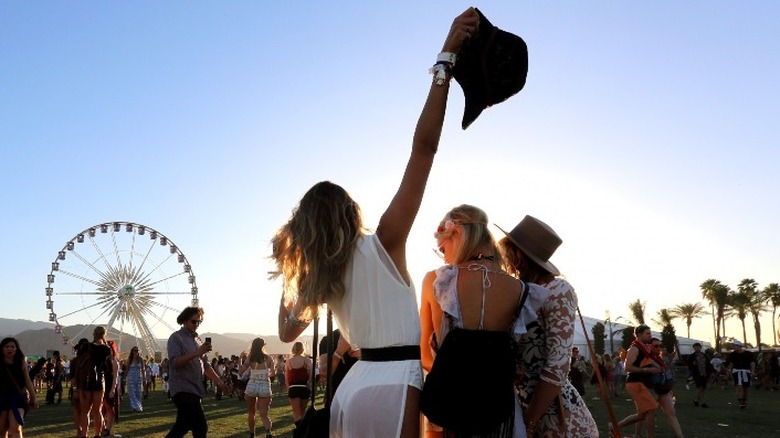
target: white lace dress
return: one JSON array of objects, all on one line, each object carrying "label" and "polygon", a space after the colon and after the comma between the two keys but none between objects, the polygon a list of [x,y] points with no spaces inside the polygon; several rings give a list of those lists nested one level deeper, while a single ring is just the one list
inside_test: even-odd
[{"label": "white lace dress", "polygon": [[[436,275],[433,285],[435,299],[443,311],[452,316],[455,327],[463,327],[462,317],[457,289],[459,270],[457,266],[445,265],[435,271]],[[512,334],[516,337],[526,334],[526,326],[537,319],[537,312],[550,294],[549,290],[536,284],[528,283],[529,291],[525,302],[512,329]],[[514,420],[514,438],[525,438],[526,434],[519,399],[516,398]],[[440,346],[450,329],[445,317],[443,317],[440,331],[442,339],[438,341]]]},{"label": "white lace dress", "polygon": [[[419,311],[414,286],[406,284],[376,235],[368,235],[361,238],[357,244],[354,255],[345,275],[346,292],[342,299],[329,303],[341,332],[354,348],[380,348],[394,346],[419,345],[420,335]],[[358,361],[350,370],[340,385],[331,406],[330,437],[396,437],[400,435],[408,387],[422,388],[422,371],[420,359],[388,362]]]},{"label": "white lace dress", "polygon": [[561,387],[561,395],[558,401],[554,402],[538,422],[537,435],[546,438],[597,438],[599,434],[596,424],[584,401],[568,379],[571,351],[577,315],[578,298],[573,288],[568,282],[559,277],[545,285],[552,293],[540,308],[538,320],[528,325],[528,333],[522,337],[519,361],[524,372],[520,394],[524,407],[529,404],[539,379]]}]

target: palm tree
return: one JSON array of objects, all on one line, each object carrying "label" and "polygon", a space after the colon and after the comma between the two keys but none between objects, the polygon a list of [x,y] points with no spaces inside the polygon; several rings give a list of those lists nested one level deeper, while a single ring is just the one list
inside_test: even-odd
[{"label": "palm tree", "polygon": [[774,337],[774,345],[778,345],[778,333],[776,329],[776,312],[780,304],[780,285],[777,283],[771,283],[766,287],[764,288],[762,292],[764,296],[764,299],[770,303],[772,307],[772,330]]},{"label": "palm tree", "polygon": [[662,342],[665,346],[671,350],[672,345],[678,352],[680,349],[679,344],[677,340],[673,324],[673,320],[676,316],[668,309],[659,309],[657,315],[658,319],[653,319],[653,322],[661,326],[662,328],[661,332]]},{"label": "palm tree", "polygon": [[734,311],[735,315],[740,319],[742,327],[743,337],[743,342],[747,343],[745,320],[749,311],[750,303],[751,305],[750,297],[746,293],[739,291],[731,291],[730,296],[730,305]]},{"label": "palm tree", "polygon": [[694,318],[698,318],[707,314],[705,307],[700,303],[686,303],[677,306],[670,311],[674,317],[676,317],[685,320],[687,328],[687,337],[690,338],[690,327]]},{"label": "palm tree", "polygon": [[710,303],[714,320],[714,325],[715,345],[716,351],[720,351],[721,335],[721,326],[723,326],[723,335],[725,338],[725,326],[724,315],[728,304],[730,292],[729,287],[714,279],[708,279],[700,285],[702,297]]},{"label": "palm tree", "polygon": [[653,322],[663,327],[671,325],[674,318],[676,317],[670,309],[663,308],[659,310],[657,314],[657,319],[653,319]]},{"label": "palm tree", "polygon": [[747,309],[753,318],[753,323],[756,334],[756,344],[760,352],[761,349],[761,332],[760,317],[761,313],[767,310],[766,301],[763,294],[759,291],[757,282],[753,279],[743,279],[738,286],[738,290],[742,293],[744,293],[748,301]]},{"label": "palm tree", "polygon": [[645,324],[645,319],[644,315],[645,311],[645,303],[640,302],[638,298],[636,301],[629,303],[628,307],[633,317],[633,318],[637,325]]}]

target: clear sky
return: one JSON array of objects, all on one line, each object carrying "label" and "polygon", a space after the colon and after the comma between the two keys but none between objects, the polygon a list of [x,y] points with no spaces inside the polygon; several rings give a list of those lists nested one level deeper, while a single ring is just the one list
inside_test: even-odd
[{"label": "clear sky", "polygon": [[[267,281],[269,240],[309,186],[326,178],[345,186],[362,206],[368,225],[373,228],[396,190],[409,153],[412,133],[431,80],[428,74],[453,18],[471,3],[435,0],[386,2],[97,2],[9,1],[0,3],[0,224],[0,291],[3,317],[47,320],[44,289],[52,260],[68,239],[92,225],[117,219],[149,225],[173,239],[194,267],[206,318],[202,331],[275,334],[280,283]],[[778,183],[780,99],[780,2],[549,2],[505,1],[477,5],[495,25],[521,35],[529,46],[530,62],[526,87],[518,96],[485,111],[467,131],[462,131],[463,93],[454,83],[443,135],[423,204],[408,241],[409,267],[418,286],[425,272],[438,266],[432,233],[446,211],[462,202],[477,205],[506,230],[528,213],[549,223],[565,241],[552,259],[576,288],[584,315],[630,317],[627,304],[637,298],[647,303],[649,321],[662,308],[701,301],[700,283],[712,277],[735,288],[742,278],[754,278],[761,288],[780,279],[780,187]],[[694,322],[691,336],[712,341],[712,322],[708,316]],[[731,319],[726,334],[742,338],[738,320]],[[770,316],[763,318],[763,340],[772,340]],[[756,342],[752,324],[748,321],[748,342]],[[677,322],[677,334],[685,335],[685,324]]]}]

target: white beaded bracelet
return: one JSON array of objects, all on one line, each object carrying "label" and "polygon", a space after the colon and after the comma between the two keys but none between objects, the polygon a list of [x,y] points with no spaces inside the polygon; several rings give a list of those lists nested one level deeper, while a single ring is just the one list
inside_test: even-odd
[{"label": "white beaded bracelet", "polygon": [[436,63],[445,62],[449,63],[452,66],[456,65],[455,64],[457,59],[457,55],[455,53],[449,52],[442,52],[437,55]]},{"label": "white beaded bracelet", "polygon": [[429,69],[429,73],[433,74],[433,83],[437,86],[442,86],[449,83],[449,81],[451,78],[451,66],[443,62],[436,64]]}]

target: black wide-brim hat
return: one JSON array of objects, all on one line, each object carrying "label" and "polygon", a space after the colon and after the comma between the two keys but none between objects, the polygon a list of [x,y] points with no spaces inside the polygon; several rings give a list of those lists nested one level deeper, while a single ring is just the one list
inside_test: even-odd
[{"label": "black wide-brim hat", "polygon": [[462,125],[464,130],[479,116],[484,109],[507,99],[520,91],[525,85],[528,68],[528,56],[527,45],[521,37],[496,27],[477,9],[479,16],[479,29],[462,48],[453,70],[453,76],[463,90],[465,98],[465,107]]}]

